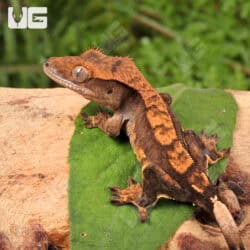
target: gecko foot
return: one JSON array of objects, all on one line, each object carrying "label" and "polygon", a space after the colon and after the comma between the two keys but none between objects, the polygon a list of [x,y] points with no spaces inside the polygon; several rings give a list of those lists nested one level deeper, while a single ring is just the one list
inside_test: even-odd
[{"label": "gecko foot", "polygon": [[128,187],[124,189],[115,186],[109,187],[110,190],[112,194],[111,202],[116,205],[121,205],[130,203],[134,205],[138,208],[140,220],[145,222],[148,218],[147,210],[145,205],[147,203],[144,197],[143,192],[142,186],[130,177],[129,176],[128,183]]},{"label": "gecko foot", "polygon": [[216,146],[218,139],[218,138],[217,134],[213,134],[209,136],[202,130],[199,136],[199,137],[201,141],[205,147],[207,152],[206,152],[209,157],[209,163],[213,164],[214,163],[221,159],[228,156],[230,152],[230,148],[226,148],[219,151],[218,151]]},{"label": "gecko foot", "polygon": [[109,116],[110,115],[99,112],[97,115],[93,116],[88,116],[86,113],[82,112],[81,115],[81,117],[84,122],[84,126],[87,128],[95,128],[99,127],[99,125],[107,120]]}]

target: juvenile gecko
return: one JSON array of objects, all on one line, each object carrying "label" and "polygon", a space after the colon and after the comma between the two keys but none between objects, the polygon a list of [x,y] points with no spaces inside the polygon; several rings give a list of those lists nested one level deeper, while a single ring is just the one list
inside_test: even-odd
[{"label": "juvenile gecko", "polygon": [[[86,127],[91,128],[98,127],[110,136],[117,137],[122,129],[126,131],[135,154],[142,167],[142,185],[129,178],[128,187],[124,189],[114,186],[110,188],[112,195],[112,202],[119,205],[131,203],[138,208],[140,220],[145,222],[148,217],[147,209],[154,206],[160,198],[172,199],[185,202],[190,202],[202,208],[214,218],[218,224],[230,249],[244,249],[238,228],[233,218],[237,216],[240,211],[239,204],[224,204],[221,199],[223,195],[218,187],[212,183],[208,176],[208,164],[212,164],[223,158],[229,153],[228,148],[218,151],[216,147],[217,141],[217,135],[208,136],[203,132],[198,136],[191,130],[183,130],[179,122],[171,110],[171,97],[167,94],[159,94],[143,76],[131,59],[127,57],[114,57],[104,55],[100,50],[90,49],[79,56],[51,57],[44,65],[44,71],[50,78],[56,82],[113,111],[113,115],[99,113],[95,116],[83,116]],[[223,199],[229,203],[231,199]],[[233,211],[228,210],[233,207]]]}]

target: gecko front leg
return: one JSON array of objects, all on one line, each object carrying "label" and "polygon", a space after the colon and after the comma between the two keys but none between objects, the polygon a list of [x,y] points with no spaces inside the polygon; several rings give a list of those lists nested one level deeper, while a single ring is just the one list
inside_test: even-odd
[{"label": "gecko front leg", "polygon": [[100,129],[110,136],[115,137],[119,135],[123,124],[123,117],[121,113],[119,112],[117,112],[112,115],[107,114],[100,112],[96,114],[98,115],[93,116],[89,116],[84,113],[80,114],[82,115],[82,118],[85,122],[85,127],[90,128],[98,128]]}]

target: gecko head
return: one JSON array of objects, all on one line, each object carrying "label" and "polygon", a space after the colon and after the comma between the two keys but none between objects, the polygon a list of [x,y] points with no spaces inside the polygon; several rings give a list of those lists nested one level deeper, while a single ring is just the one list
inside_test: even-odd
[{"label": "gecko head", "polygon": [[74,91],[84,96],[87,100],[93,101],[110,109],[114,111],[114,110],[118,109],[131,91],[131,89],[123,84],[113,80],[105,80],[98,78],[92,77],[93,74],[91,73],[83,59],[79,56],[66,56],[62,57],[51,57],[44,63],[43,68],[46,75],[50,78],[57,83]]}]

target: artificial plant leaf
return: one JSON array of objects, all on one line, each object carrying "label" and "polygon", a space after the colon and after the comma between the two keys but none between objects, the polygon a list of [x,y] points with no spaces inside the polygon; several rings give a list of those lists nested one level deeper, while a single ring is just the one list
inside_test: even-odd
[{"label": "artificial plant leaf", "polygon": [[[182,222],[191,216],[193,209],[192,205],[161,199],[155,208],[150,211],[150,218],[148,222],[142,224],[138,218],[138,213],[135,207],[128,205],[117,207],[110,203],[111,195],[107,187],[114,185],[126,188],[129,175],[140,181],[140,167],[126,137],[112,139],[98,129],[84,129],[82,120],[79,116],[76,121],[76,128],[71,142],[70,153],[69,207],[70,211],[71,249],[76,250],[84,249],[85,250],[100,249],[104,250],[133,249],[151,250],[156,249],[171,236]],[[173,99],[172,108],[182,124],[183,128],[193,128],[197,133],[203,129],[209,134],[217,132],[219,136],[219,148],[230,147],[232,143],[232,137],[236,118],[237,106],[232,96],[224,91],[215,89],[199,89],[189,88],[180,84],[176,84],[157,90],[169,93]],[[226,159],[212,167],[210,175],[214,180],[222,172],[226,164]],[[95,114],[98,106],[90,103],[84,110],[87,114]]]}]

